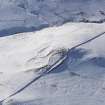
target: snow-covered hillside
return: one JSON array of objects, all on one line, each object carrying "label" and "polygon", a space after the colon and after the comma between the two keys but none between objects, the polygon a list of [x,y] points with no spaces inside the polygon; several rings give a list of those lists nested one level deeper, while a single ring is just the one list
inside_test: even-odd
[{"label": "snow-covered hillside", "polygon": [[8,35],[20,32],[33,31],[44,28],[45,27],[57,25],[60,25],[64,23],[69,21],[70,22],[90,22],[101,23],[105,21],[105,0],[0,0],[0,36]]},{"label": "snow-covered hillside", "polygon": [[0,0],[0,105],[105,105],[105,42],[105,0]]},{"label": "snow-covered hillside", "polygon": [[105,52],[104,44],[105,38],[105,23],[100,24],[96,23],[68,23],[58,27],[52,27],[44,29],[40,31],[26,33],[16,34],[12,36],[1,37],[0,40],[0,95],[1,105],[85,105],[104,105],[105,103],[104,97],[105,97]]}]

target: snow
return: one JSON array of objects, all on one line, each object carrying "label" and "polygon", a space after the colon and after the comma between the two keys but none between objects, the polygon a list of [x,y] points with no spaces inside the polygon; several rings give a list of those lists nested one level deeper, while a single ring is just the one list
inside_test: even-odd
[{"label": "snow", "polygon": [[75,104],[82,105],[105,105],[104,95],[105,69],[105,50],[104,46],[105,34],[105,24],[103,23],[100,24],[96,23],[74,23],[70,22],[58,27],[59,26],[50,27],[39,31],[33,32],[15,34],[11,36],[0,37],[0,100],[3,100],[2,104],[5,105],[50,105],[77,105]]},{"label": "snow", "polygon": [[[0,72],[3,72],[8,74],[18,72],[25,71],[29,69],[33,69],[45,66],[48,62],[51,55],[50,52],[54,50],[65,48],[65,49],[69,49],[76,45],[77,45],[85,41],[94,37],[95,36],[104,32],[104,29],[105,25],[103,24],[95,24],[87,23],[89,24],[83,23],[70,23],[63,25],[64,26],[50,28],[42,30],[43,31],[31,32],[27,33],[17,34],[13,36],[9,36],[0,38],[0,68],[1,66]],[[8,71],[7,69],[8,67]]]},{"label": "snow", "polygon": [[105,42],[105,0],[0,0],[0,105],[105,105],[105,46],[104,48]]},{"label": "snow", "polygon": [[46,27],[53,26],[57,26],[67,22],[96,22],[101,23],[105,21],[105,12],[104,14],[105,8],[105,1],[103,0],[64,0],[0,0],[0,36],[3,36],[13,34],[20,32],[27,32],[38,30]]}]

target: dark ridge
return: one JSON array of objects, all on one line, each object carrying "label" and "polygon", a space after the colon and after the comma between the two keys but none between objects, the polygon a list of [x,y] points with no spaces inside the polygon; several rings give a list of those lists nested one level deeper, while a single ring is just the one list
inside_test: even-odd
[{"label": "dark ridge", "polygon": [[83,19],[79,22],[90,23],[99,23],[100,24],[105,22],[105,19],[101,19],[96,21],[94,19],[93,21],[83,18],[85,19]]},{"label": "dark ridge", "polygon": [[39,30],[52,26],[57,25],[55,26],[59,26],[69,22],[73,22],[80,23],[78,22],[89,23],[96,23],[100,24],[105,22],[105,19],[102,19],[98,21],[92,21],[85,19],[80,20],[82,21],[74,21],[73,18],[69,18],[71,19],[67,19],[63,21],[61,21],[63,22],[59,24],[59,21],[57,24],[57,22],[52,25],[48,24],[42,24],[41,26],[37,27],[34,26],[30,27],[21,26],[19,27],[14,27],[1,30],[0,31],[0,37],[8,36],[13,35],[19,33],[29,32],[33,32]]},{"label": "dark ridge", "polygon": [[40,30],[49,26],[46,24],[43,25],[39,27],[28,27],[30,28],[26,27],[14,27],[7,29],[0,30],[0,37],[8,36],[19,33],[28,32],[33,32],[37,30]]},{"label": "dark ridge", "polygon": [[43,24],[37,27],[34,26],[30,27],[21,26],[19,27],[13,27],[5,29],[0,30],[0,37],[8,36],[13,35],[19,33],[29,32],[33,32],[39,30],[49,27],[54,26],[54,25],[59,26],[69,22],[73,22],[80,23],[78,22],[89,23],[96,23],[100,24],[105,22],[105,19],[102,19],[98,21],[92,21],[85,19],[85,18],[79,21],[76,21],[72,18],[68,18],[70,19],[65,19],[61,22],[63,23],[56,22],[51,25],[52,24]]}]

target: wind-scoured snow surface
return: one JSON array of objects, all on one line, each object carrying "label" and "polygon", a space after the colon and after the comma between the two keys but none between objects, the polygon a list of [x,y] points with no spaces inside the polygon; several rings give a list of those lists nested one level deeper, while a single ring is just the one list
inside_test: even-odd
[{"label": "wind-scoured snow surface", "polygon": [[96,23],[68,23],[58,27],[47,28],[40,31],[24,33],[16,34],[11,36],[1,37],[0,40],[0,101],[0,105],[105,105],[105,49],[104,45],[105,41],[105,24],[103,23],[100,24]]},{"label": "wind-scoured snow surface", "polygon": [[0,36],[3,36],[13,34],[20,32],[34,31],[37,30],[47,27],[57,25],[57,26],[67,22],[80,22],[101,23],[105,22],[105,0],[0,0]]}]

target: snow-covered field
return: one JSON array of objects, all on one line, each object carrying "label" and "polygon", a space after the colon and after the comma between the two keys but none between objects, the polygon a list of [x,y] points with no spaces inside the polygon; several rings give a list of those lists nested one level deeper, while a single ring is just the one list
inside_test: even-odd
[{"label": "snow-covered field", "polygon": [[104,45],[105,37],[105,24],[103,23],[100,24],[96,23],[68,23],[58,27],[52,27],[46,28],[40,31],[24,33],[16,34],[11,36],[1,37],[0,40],[0,95],[1,105],[104,105],[105,103],[105,49]]}]

